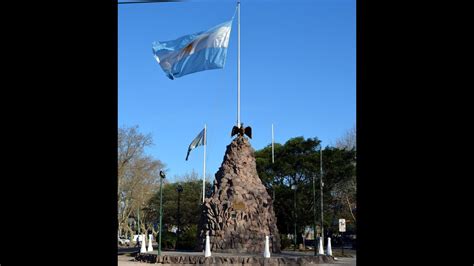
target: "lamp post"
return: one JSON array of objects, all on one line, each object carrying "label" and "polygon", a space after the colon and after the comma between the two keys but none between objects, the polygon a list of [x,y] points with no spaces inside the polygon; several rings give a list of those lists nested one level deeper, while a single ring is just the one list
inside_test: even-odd
[{"label": "lamp post", "polygon": [[297,215],[296,198],[296,193],[297,187],[296,183],[291,186],[292,191],[293,189],[294,191],[294,219],[295,217],[294,224],[294,249],[296,252],[297,240],[297,228],[296,230],[297,222]]},{"label": "lamp post", "polygon": [[163,180],[166,177],[164,172],[162,171],[160,171],[160,205],[160,209],[159,230],[159,235],[158,252],[158,256],[161,256],[161,245],[162,227],[162,218],[163,214],[162,209],[162,188]]},{"label": "lamp post", "polygon": [[178,223],[177,235],[176,248],[177,250],[179,245],[180,227],[180,195],[183,190],[182,186],[180,185],[178,185],[176,189],[176,190],[178,193],[178,201],[177,218],[177,225]]}]

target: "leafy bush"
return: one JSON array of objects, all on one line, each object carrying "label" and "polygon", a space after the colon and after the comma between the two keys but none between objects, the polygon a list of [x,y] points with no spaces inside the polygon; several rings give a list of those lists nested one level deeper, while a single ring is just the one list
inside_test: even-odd
[{"label": "leafy bush", "polygon": [[293,243],[293,241],[292,240],[288,238],[286,234],[281,234],[281,248],[282,250],[287,248],[291,246]]},{"label": "leafy bush", "polygon": [[189,228],[182,232],[180,236],[179,245],[179,249],[186,250],[193,250],[195,247],[197,240],[197,224],[193,224],[189,226]]},{"label": "leafy bush", "polygon": [[166,231],[167,232],[163,232],[162,243],[162,249],[174,249],[176,244],[176,240],[177,238],[175,233]]}]

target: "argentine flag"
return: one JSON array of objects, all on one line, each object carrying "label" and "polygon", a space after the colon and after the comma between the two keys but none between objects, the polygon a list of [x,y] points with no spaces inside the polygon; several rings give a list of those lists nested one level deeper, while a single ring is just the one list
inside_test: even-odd
[{"label": "argentine flag", "polygon": [[153,42],[153,53],[155,58],[158,62],[163,70],[171,80],[179,77],[196,72],[213,69],[224,68],[232,23],[233,20],[220,24],[208,30],[184,36],[172,41]]}]

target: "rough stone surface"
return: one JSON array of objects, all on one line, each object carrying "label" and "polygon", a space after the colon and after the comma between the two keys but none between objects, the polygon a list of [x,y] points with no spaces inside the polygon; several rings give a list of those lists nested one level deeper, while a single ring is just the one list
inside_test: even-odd
[{"label": "rough stone surface", "polygon": [[198,230],[198,241],[197,250],[202,251],[205,246],[205,235],[209,233],[211,245],[211,251],[235,253],[255,253],[264,254],[265,236],[270,236],[270,253],[280,253],[280,240],[275,217],[272,200],[261,181],[257,173],[254,152],[247,138],[238,135],[227,147],[222,165],[215,175],[215,181],[211,198],[206,198],[201,208],[202,212]]},{"label": "rough stone surface", "polygon": [[166,265],[243,265],[254,266],[261,265],[300,265],[323,264],[332,264],[336,262],[332,256],[316,256],[292,257],[278,257],[264,258],[260,256],[259,257],[237,256],[231,256],[227,257],[221,256],[204,257],[203,255],[167,255],[157,256],[157,254],[137,254],[135,257],[135,261]]}]

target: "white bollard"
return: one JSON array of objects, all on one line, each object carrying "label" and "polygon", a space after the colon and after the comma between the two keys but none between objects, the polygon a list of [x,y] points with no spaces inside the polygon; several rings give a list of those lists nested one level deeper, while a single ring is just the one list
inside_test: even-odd
[{"label": "white bollard", "polygon": [[264,257],[265,258],[270,258],[269,243],[269,236],[265,236],[265,244],[264,255],[263,253]]},{"label": "white bollard", "polygon": [[210,257],[211,255],[210,244],[210,240],[209,235],[206,235],[205,251],[205,257]]},{"label": "white bollard", "polygon": [[152,234],[149,234],[148,248],[147,251],[149,252],[153,251],[152,242]]},{"label": "white bollard", "polygon": [[328,239],[327,248],[326,255],[331,256],[332,256],[331,240],[331,239],[329,236]]},{"label": "white bollard", "polygon": [[142,235],[141,247],[140,252],[140,253],[144,253],[148,252],[146,250],[145,238],[145,235]]},{"label": "white bollard", "polygon": [[318,255],[324,255],[323,243],[322,238],[323,237],[319,237],[318,251]]}]

